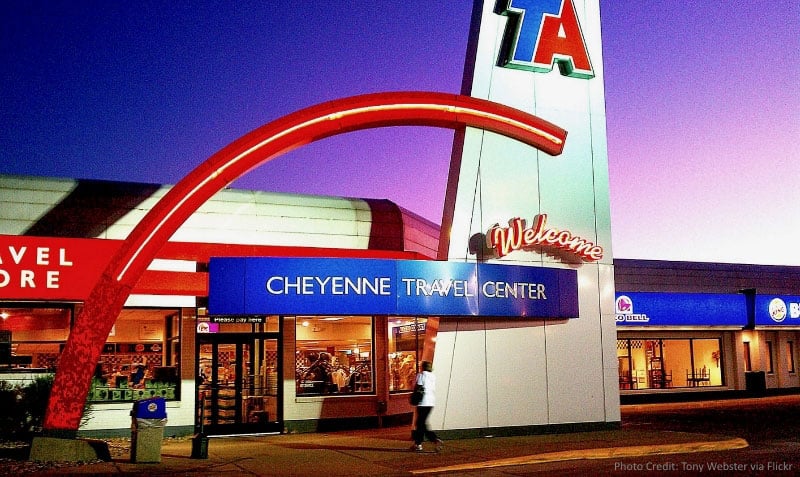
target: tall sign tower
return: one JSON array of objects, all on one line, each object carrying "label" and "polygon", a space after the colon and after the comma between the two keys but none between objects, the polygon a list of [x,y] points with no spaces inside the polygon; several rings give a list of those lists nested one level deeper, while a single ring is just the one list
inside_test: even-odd
[{"label": "tall sign tower", "polygon": [[439,325],[433,366],[438,377],[436,406],[431,417],[431,426],[442,430],[515,428],[585,424],[586,428],[606,427],[620,421],[619,406],[605,112],[599,0],[475,0],[462,93],[511,106],[551,122],[568,131],[563,153],[556,157],[487,131],[469,128],[456,133],[445,202],[439,258],[451,261],[500,263],[578,271],[578,317],[559,321],[534,317],[442,319]]}]

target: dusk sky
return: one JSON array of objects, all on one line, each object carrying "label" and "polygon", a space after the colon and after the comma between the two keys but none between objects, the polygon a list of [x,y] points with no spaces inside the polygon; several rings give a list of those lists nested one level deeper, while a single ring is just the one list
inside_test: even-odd
[{"label": "dusk sky", "polygon": [[[259,126],[306,106],[366,92],[423,90],[459,93],[471,11],[471,1],[343,1],[321,2],[277,1],[103,1],[7,0],[0,3],[2,78],[0,85],[0,173],[172,184],[225,145]],[[749,0],[667,1],[601,0],[614,257],[625,258],[800,265],[800,22],[799,0],[753,1]],[[440,223],[453,133],[445,129],[404,127],[351,133],[317,142],[263,165],[235,183],[233,187],[285,192],[388,199],[436,223]]]}]

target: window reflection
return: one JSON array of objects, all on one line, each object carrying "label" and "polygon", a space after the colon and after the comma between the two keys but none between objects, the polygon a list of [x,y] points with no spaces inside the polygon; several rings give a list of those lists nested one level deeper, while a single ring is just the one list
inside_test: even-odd
[{"label": "window reflection", "polygon": [[296,391],[298,395],[316,395],[374,393],[373,317],[368,316],[327,317],[314,316],[297,316],[296,321]]},{"label": "window reflection", "polygon": [[60,353],[68,336],[72,312],[71,308],[35,308],[6,306],[0,310],[0,368],[24,372],[28,371],[47,372],[55,371]]},{"label": "window reflection", "polygon": [[422,349],[427,322],[426,318],[397,317],[390,319],[388,333],[389,368],[390,372],[389,387],[390,391],[403,391],[413,389],[420,354]]}]

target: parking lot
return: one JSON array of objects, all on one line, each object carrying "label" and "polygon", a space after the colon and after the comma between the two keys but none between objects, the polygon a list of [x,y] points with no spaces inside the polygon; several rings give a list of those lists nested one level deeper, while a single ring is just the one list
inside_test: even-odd
[{"label": "parking lot", "polygon": [[252,475],[400,476],[417,475],[484,475],[494,476],[659,474],[688,475],[794,475],[800,473],[800,395],[657,404],[622,405],[622,428],[608,431],[504,437],[487,437],[447,441],[442,452],[409,452],[409,429],[405,427],[324,433],[229,437],[210,439],[207,459],[191,459],[191,439],[165,439],[161,453],[162,462],[149,464],[131,463],[125,449],[116,449],[112,461],[54,466],[27,466],[20,462],[0,462],[0,474],[13,469],[15,474],[42,475],[201,475],[205,476]]}]

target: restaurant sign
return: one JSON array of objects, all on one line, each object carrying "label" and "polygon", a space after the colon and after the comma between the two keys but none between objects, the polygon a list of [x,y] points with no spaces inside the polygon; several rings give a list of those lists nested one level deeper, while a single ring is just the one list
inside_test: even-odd
[{"label": "restaurant sign", "polygon": [[209,314],[214,315],[302,314],[438,316],[506,316],[565,319],[578,317],[577,274],[576,270],[491,264],[435,261],[314,258],[223,257],[210,259],[209,268]]},{"label": "restaurant sign", "polygon": [[755,299],[755,324],[767,326],[800,326],[800,296],[774,295],[757,295]]},{"label": "restaurant sign", "polygon": [[616,326],[711,326],[744,327],[747,321],[745,298],[742,294],[678,293],[643,292],[617,292],[616,297]]}]

